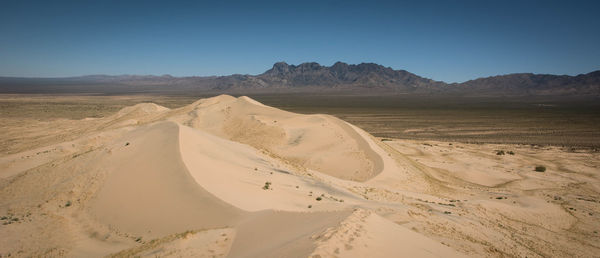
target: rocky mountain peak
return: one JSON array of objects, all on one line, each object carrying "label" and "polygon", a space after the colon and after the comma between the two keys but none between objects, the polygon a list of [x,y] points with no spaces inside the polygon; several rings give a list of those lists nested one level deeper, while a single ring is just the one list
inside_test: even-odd
[{"label": "rocky mountain peak", "polygon": [[319,63],[313,62],[307,62],[300,64],[297,68],[301,69],[300,70],[300,71],[304,71],[319,70],[325,67],[322,67]]},{"label": "rocky mountain peak", "polygon": [[338,61],[333,65],[332,65],[330,69],[334,72],[339,73],[343,73],[348,71],[349,69],[349,65],[346,63]]},{"label": "rocky mountain peak", "polygon": [[284,74],[289,72],[289,65],[285,62],[276,62],[271,69],[266,71],[264,74],[273,74],[271,75],[280,74]]}]

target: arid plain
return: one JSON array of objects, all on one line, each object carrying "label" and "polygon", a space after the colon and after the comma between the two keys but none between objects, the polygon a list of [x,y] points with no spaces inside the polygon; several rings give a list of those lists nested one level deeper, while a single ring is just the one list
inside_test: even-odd
[{"label": "arid plain", "polygon": [[392,97],[288,95],[259,95],[247,97],[217,96],[157,96],[147,95],[101,96],[0,95],[0,256],[89,256],[298,257],[448,257],[596,257],[600,251],[600,120],[597,104],[572,101],[473,99],[439,99]]}]

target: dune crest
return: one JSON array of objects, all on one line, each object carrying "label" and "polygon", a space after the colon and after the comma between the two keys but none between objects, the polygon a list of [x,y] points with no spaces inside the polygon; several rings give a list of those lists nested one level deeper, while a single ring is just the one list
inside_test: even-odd
[{"label": "dune crest", "polygon": [[311,169],[343,179],[357,181],[365,181],[379,174],[383,168],[381,157],[366,144],[365,139],[343,121],[328,115],[305,115],[292,113],[266,106],[245,96],[237,98],[222,95],[193,103],[174,112],[184,114],[171,116],[171,120],[202,130],[223,138],[249,145],[258,149],[265,150],[274,156],[295,164],[300,167]]},{"label": "dune crest", "polygon": [[[240,211],[216,198],[197,185],[190,176],[181,158],[178,137],[179,129],[177,124],[170,122],[160,122],[133,130],[115,141],[122,144],[122,148],[114,148],[102,164],[106,170],[110,171],[102,187],[91,204],[91,212],[102,223],[109,224],[143,237],[152,238],[185,231],[191,229],[224,227],[230,225],[232,220],[239,216]],[[167,220],[163,218],[178,218]]]}]

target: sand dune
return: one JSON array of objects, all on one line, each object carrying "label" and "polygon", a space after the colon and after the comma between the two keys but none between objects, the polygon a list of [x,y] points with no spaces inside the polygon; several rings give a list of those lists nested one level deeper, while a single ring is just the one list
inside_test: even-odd
[{"label": "sand dune", "polygon": [[[16,256],[125,257],[135,256],[222,257],[419,257],[573,256],[590,257],[599,254],[600,192],[598,153],[568,153],[557,148],[537,149],[527,146],[503,145],[472,145],[453,143],[402,141],[383,141],[333,116],[295,114],[263,105],[249,98],[222,95],[197,101],[182,108],[170,109],[149,103],[135,105],[103,118],[61,122],[60,126],[72,135],[21,152],[0,156],[0,257]],[[549,170],[543,173],[533,171],[533,166],[545,163]],[[498,149],[514,150],[514,155],[495,155]]]},{"label": "sand dune", "polygon": [[322,234],[313,238],[317,240],[318,246],[312,255],[317,255],[323,257],[331,257],[335,256],[350,257],[394,257],[398,256],[409,257],[467,257],[452,249],[415,232],[402,227],[371,212],[365,210],[357,209],[353,214],[345,219],[339,226],[329,229]]},{"label": "sand dune", "polygon": [[[318,193],[330,191],[336,189],[330,186],[318,185],[318,181],[297,174],[296,168],[255,149],[250,146],[220,138],[186,126],[180,126],[179,130],[182,159],[198,185],[230,204],[247,211],[256,211],[270,209],[296,211],[309,211],[308,205],[313,204],[316,197],[308,196],[310,192]],[[328,205],[327,210],[344,208],[339,202]],[[321,205],[312,210],[322,210]],[[269,189],[263,189],[268,181]]]},{"label": "sand dune", "polygon": [[382,170],[381,157],[374,153],[359,135],[344,122],[334,117],[325,115],[301,115],[288,112],[262,105],[246,97],[234,98],[230,96],[221,95],[216,97],[199,101],[181,110],[182,115],[176,116],[172,119],[184,125],[199,129],[223,138],[249,145],[255,148],[267,151],[272,155],[283,158],[298,166],[319,171],[339,178],[360,181],[364,181],[378,174]]},{"label": "sand dune", "polygon": [[101,188],[94,199],[90,204],[91,213],[103,224],[108,224],[146,239],[151,239],[192,229],[215,228],[230,226],[233,220],[240,216],[239,210],[213,196],[195,183],[186,168],[181,158],[178,139],[179,129],[175,123],[169,122],[161,122],[138,128],[130,132],[115,141],[114,147],[104,160],[101,166],[109,172]]}]

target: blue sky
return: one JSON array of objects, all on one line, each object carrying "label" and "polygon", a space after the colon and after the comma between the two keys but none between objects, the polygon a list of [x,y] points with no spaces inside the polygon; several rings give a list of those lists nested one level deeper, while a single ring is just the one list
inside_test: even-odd
[{"label": "blue sky", "polygon": [[600,1],[291,1],[163,1],[8,1],[0,3],[0,76],[55,77],[94,74],[170,74],[176,76],[200,75],[259,74],[270,68],[277,60],[295,64],[315,61],[325,66],[338,61],[350,63],[373,62],[397,69],[403,69],[421,76],[448,82],[460,82],[479,77],[521,72],[577,75],[600,69]]}]

